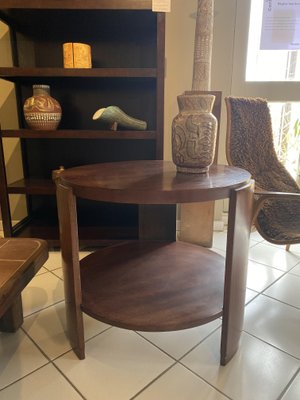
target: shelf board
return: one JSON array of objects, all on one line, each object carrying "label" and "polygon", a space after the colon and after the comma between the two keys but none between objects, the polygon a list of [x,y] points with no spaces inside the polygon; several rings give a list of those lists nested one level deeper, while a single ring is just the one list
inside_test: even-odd
[{"label": "shelf board", "polygon": [[49,180],[37,179],[22,179],[12,183],[8,185],[8,194],[18,194],[39,195],[55,195],[56,191],[55,185],[53,181]]},{"label": "shelf board", "polygon": [[30,67],[26,68],[20,67],[0,67],[0,78],[14,82],[27,79],[50,78],[157,78],[157,68],[92,68],[88,69],[76,68],[42,68]]},{"label": "shelf board", "polygon": [[[79,237],[80,247],[101,247],[110,246],[114,244],[123,242],[125,240],[137,240],[137,228],[133,227],[107,227],[91,226],[85,227],[79,227]],[[44,221],[34,219],[14,231],[14,237],[35,237],[43,239],[47,241],[50,247],[60,247],[59,236],[59,228],[55,225],[49,225]]]},{"label": "shelf board", "polygon": [[38,0],[5,0],[1,2],[1,9],[7,9],[11,8],[22,9],[85,9],[90,9],[127,10],[152,10],[152,0],[86,0],[82,1],[70,0],[43,0],[42,3]]},{"label": "shelf board", "polygon": [[135,139],[142,140],[156,140],[156,131],[129,131],[121,130],[119,131],[107,130],[54,130],[43,130],[17,129],[15,130],[0,130],[0,136],[9,138],[10,137],[17,137],[25,139],[96,139],[127,140]]},{"label": "shelf board", "polygon": [[82,303],[81,307],[84,312],[97,319],[115,326],[134,330],[151,331],[169,331],[190,328],[212,321],[222,315],[224,283],[225,260],[222,256],[196,245],[180,242],[134,241],[99,250],[80,261],[81,271],[82,297]]}]

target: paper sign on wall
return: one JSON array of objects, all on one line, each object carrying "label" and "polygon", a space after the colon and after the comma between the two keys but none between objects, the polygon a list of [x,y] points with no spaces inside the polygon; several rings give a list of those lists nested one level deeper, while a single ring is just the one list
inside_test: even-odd
[{"label": "paper sign on wall", "polygon": [[260,48],[262,50],[300,50],[300,0],[294,1],[264,0],[263,15]]},{"label": "paper sign on wall", "polygon": [[152,11],[157,12],[170,12],[171,10],[171,0],[152,0]]}]

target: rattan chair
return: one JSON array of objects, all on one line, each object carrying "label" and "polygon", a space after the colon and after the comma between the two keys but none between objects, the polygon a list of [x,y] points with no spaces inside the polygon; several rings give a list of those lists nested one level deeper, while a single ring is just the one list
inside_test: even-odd
[{"label": "rattan chair", "polygon": [[300,243],[300,188],[285,168],[279,161],[274,148],[271,118],[267,100],[259,98],[226,97],[225,101],[227,110],[227,123],[226,154],[229,165],[240,167],[249,171],[255,181],[255,198],[253,214],[253,222],[263,238],[272,243],[286,245],[287,251],[291,244]]}]

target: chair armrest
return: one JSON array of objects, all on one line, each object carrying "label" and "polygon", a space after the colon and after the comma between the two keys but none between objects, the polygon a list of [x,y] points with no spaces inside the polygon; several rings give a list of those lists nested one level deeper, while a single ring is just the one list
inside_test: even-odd
[{"label": "chair armrest", "polygon": [[252,220],[254,222],[265,201],[272,199],[281,200],[292,200],[296,201],[296,200],[300,201],[300,193],[278,192],[266,191],[258,189],[254,191],[255,200],[254,201]]}]

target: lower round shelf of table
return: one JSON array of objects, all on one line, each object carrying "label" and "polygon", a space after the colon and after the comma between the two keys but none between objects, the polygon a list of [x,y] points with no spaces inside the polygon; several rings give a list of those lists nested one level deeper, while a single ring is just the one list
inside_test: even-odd
[{"label": "lower round shelf of table", "polygon": [[136,330],[149,331],[165,331],[176,330],[194,327],[208,322],[222,316],[225,264],[225,259],[216,253],[192,244],[180,242],[136,241],[102,249],[84,258],[80,263],[81,267],[82,302],[81,308],[84,312],[97,319],[115,326]]}]

